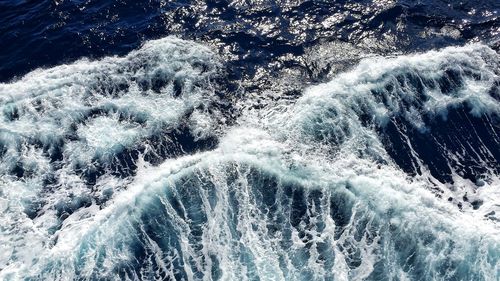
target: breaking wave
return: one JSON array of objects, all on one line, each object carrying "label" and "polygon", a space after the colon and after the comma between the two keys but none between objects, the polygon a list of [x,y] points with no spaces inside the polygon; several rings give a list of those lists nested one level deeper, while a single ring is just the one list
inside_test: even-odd
[{"label": "breaking wave", "polygon": [[217,89],[218,77],[224,74],[222,61],[207,47],[170,37],[150,42],[125,57],[111,57],[96,61],[83,60],[49,69],[38,70],[11,84],[0,84],[0,97],[3,116],[0,129],[1,157],[0,277],[4,279],[103,280],[128,279],[139,280],[495,280],[499,277],[500,259],[499,190],[500,128],[499,55],[482,44],[389,58],[378,57],[362,60],[356,67],[335,77],[331,82],[310,87],[295,101],[279,100],[258,109],[241,102],[238,120],[227,122],[232,116]]}]

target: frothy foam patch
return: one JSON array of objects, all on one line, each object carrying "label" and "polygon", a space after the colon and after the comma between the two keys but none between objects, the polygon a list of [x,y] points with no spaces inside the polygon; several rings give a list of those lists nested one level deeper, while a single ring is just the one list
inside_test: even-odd
[{"label": "frothy foam patch", "polygon": [[112,151],[113,146],[123,146],[127,147],[134,143],[137,137],[141,136],[140,126],[138,129],[136,125],[126,122],[120,122],[117,118],[99,117],[92,120],[90,124],[80,126],[77,131],[78,136],[86,142],[90,147],[107,151]]},{"label": "frothy foam patch", "polygon": [[422,174],[427,170],[439,181],[453,183],[453,173],[474,181],[492,177],[500,172],[496,161],[499,156],[500,104],[498,100],[499,83],[500,79],[497,72],[500,64],[499,55],[484,45],[470,45],[458,48],[448,48],[438,51],[392,58],[370,58],[362,60],[358,66],[349,72],[340,74],[330,82],[309,88],[294,106],[264,109],[255,113],[249,112],[247,119],[256,124],[264,125],[289,140],[299,145],[308,140],[317,147],[324,147],[332,155],[359,154],[362,158],[369,157],[380,163],[395,162],[410,174]]},{"label": "frothy foam patch", "polygon": [[[10,275],[11,270],[17,272],[21,263],[27,268],[38,262],[38,258],[55,243],[53,234],[78,209],[101,204],[126,185],[125,176],[134,176],[135,162],[140,154],[148,154],[150,158],[164,159],[177,149],[182,153],[182,148],[172,148],[171,152],[157,151],[170,149],[169,138],[179,134],[176,130],[183,130],[183,137],[199,140],[213,136],[214,123],[212,105],[217,99],[210,81],[218,75],[221,65],[216,55],[207,47],[188,41],[168,37],[163,39],[147,42],[139,49],[123,57],[108,57],[94,61],[83,59],[73,63],[48,69],[39,69],[12,83],[0,84],[0,156],[2,160],[0,167],[3,217],[1,221],[3,253],[0,262],[3,277],[19,278],[16,274]],[[192,116],[203,116],[203,124],[199,121],[194,122]]]},{"label": "frothy foam patch", "polygon": [[40,267],[55,272],[65,269],[69,275],[78,273],[88,278],[101,277],[155,278],[193,278],[215,274],[222,279],[252,279],[256,277],[281,280],[337,278],[346,280],[359,279],[375,280],[381,277],[396,278],[402,275],[408,278],[493,278],[496,273],[500,229],[486,220],[477,220],[469,213],[464,213],[437,197],[426,188],[427,181],[407,178],[402,172],[391,166],[377,167],[372,161],[351,157],[332,162],[327,159],[306,159],[264,131],[246,128],[230,131],[217,150],[167,161],[158,167],[144,167],[126,191],[117,196],[110,205],[102,210],[90,207],[73,214],[58,233],[58,243],[48,252],[49,262]]},{"label": "frothy foam patch", "polygon": [[[102,131],[90,129],[93,127],[110,125],[110,131],[117,130],[111,123],[105,125],[105,120],[115,119],[123,124],[129,122],[143,126],[142,132],[137,132],[137,140],[145,139],[166,127],[175,128],[182,118],[193,111],[206,110],[215,98],[208,81],[216,75],[219,64],[215,55],[206,47],[193,43],[169,37],[164,39],[148,42],[140,49],[124,57],[111,57],[96,61],[81,60],[75,63],[33,72],[12,84],[0,84],[0,98],[3,113],[2,132],[22,141],[39,142],[41,146],[58,146],[57,142],[71,143],[80,139],[91,140],[101,139]],[[71,151],[65,151],[63,144],[60,148],[65,158],[71,158]],[[17,142],[4,141],[3,146],[10,146]]]},{"label": "frothy foam patch", "polygon": [[[446,118],[448,109],[466,104],[470,106],[470,112],[474,115],[492,114],[498,116],[500,109],[495,90],[499,81],[496,71],[500,66],[499,57],[494,51],[484,45],[470,45],[461,48],[452,47],[439,51],[431,51],[427,53],[393,58],[373,58],[363,59],[358,66],[351,71],[340,74],[330,82],[309,88],[286,118],[292,117],[299,120],[291,124],[302,122],[306,132],[317,133],[322,129],[326,135],[332,129],[331,136],[339,138],[349,135],[348,131],[365,126],[385,126],[391,118],[404,118],[408,123],[421,130],[426,130],[425,116]],[[312,124],[324,121],[321,128],[308,129]]]},{"label": "frothy foam patch", "polygon": [[[164,160],[157,167],[146,162],[143,155],[137,156],[136,173],[124,178],[110,172],[100,176],[92,186],[104,203],[94,199],[86,202],[86,183],[67,165],[57,171],[59,185],[42,215],[30,220],[22,210],[24,197],[13,190],[24,190],[31,195],[30,187],[9,172],[4,178],[0,208],[8,210],[1,222],[3,227],[16,220],[21,222],[0,235],[7,254],[0,255],[1,278],[66,279],[85,278],[89,279],[256,280],[375,280],[388,279],[419,280],[495,280],[498,276],[500,249],[500,227],[492,214],[500,204],[492,192],[498,181],[485,182],[470,199],[482,199],[484,204],[477,211],[472,206],[459,209],[446,198],[468,182],[458,174],[454,184],[434,183],[432,175],[411,176],[397,166],[385,143],[383,129],[396,119],[403,120],[423,134],[433,130],[427,116],[447,118],[455,107],[469,106],[471,116],[489,116],[493,121],[498,112],[498,103],[493,103],[498,55],[486,47],[475,45],[417,55],[363,60],[357,68],[336,77],[332,82],[310,89],[292,105],[266,108],[245,114],[234,128],[228,129],[216,149]],[[69,148],[89,148],[110,153],[118,146],[131,147],[143,143],[145,136],[167,124],[175,127],[178,121],[189,122],[195,136],[202,137],[213,128],[209,112],[203,109],[207,89],[192,83],[195,99],[187,98],[175,83],[165,85],[157,95],[156,86],[131,79],[131,86],[95,100],[100,109],[81,117],[69,138],[74,147],[64,145],[63,161]],[[54,170],[54,166],[39,159],[45,157],[35,144],[21,153],[31,160],[35,171]],[[2,136],[2,140],[13,140],[9,157],[19,157],[17,147],[27,147],[14,130]],[[137,54],[158,44],[172,40],[180,45],[198,45],[174,39],[147,43]],[[174,48],[171,52],[180,57],[196,50]],[[191,107],[189,116],[183,119],[176,111]],[[21,119],[9,106],[10,122]],[[86,153],[75,149],[69,153],[77,159]],[[58,227],[48,230],[58,216],[63,218]],[[173,101],[163,104],[160,96],[165,94]],[[186,70],[175,68],[178,76],[185,77]],[[55,116],[64,106],[48,113]],[[187,62],[187,70],[199,69]],[[160,107],[148,106],[148,99]],[[59,204],[59,198],[64,198],[67,204]],[[435,187],[442,189],[442,193],[436,193]],[[132,54],[126,57],[137,62]],[[48,186],[39,180],[41,188]],[[124,58],[107,58],[112,61]]]}]

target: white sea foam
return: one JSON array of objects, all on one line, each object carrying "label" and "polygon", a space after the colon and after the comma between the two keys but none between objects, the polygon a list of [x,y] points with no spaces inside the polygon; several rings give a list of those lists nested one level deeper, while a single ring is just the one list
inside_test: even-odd
[{"label": "white sea foam", "polygon": [[[206,47],[190,42],[169,37],[164,39],[148,42],[140,49],[124,57],[110,57],[95,61],[81,60],[71,64],[35,71],[13,83],[0,85],[0,99],[4,116],[1,124],[3,138],[14,138],[3,141],[4,145],[11,146],[33,138],[46,147],[59,140],[67,141],[69,146],[88,147],[79,151],[73,156],[71,148],[63,151],[65,157],[80,157],[99,149],[109,149],[114,139],[120,144],[127,146],[137,143],[165,127],[176,127],[182,117],[196,108],[206,108],[213,98],[208,79],[216,74],[219,64],[215,55]],[[69,143],[67,137],[76,129],[76,140]],[[122,123],[118,118],[125,119]]]},{"label": "white sea foam", "polygon": [[[94,188],[89,188],[83,179],[74,170],[77,165],[85,169],[95,166],[97,161],[107,161],[126,149],[132,149],[146,144],[149,137],[175,129],[183,121],[200,138],[211,136],[214,121],[207,111],[215,97],[209,80],[216,75],[220,66],[217,56],[207,47],[191,42],[170,37],[149,42],[124,57],[108,57],[94,61],[83,59],[73,63],[52,68],[35,70],[19,80],[6,84],[0,84],[0,107],[3,114],[0,120],[0,141],[2,146],[1,185],[0,194],[2,198],[3,219],[1,220],[3,253],[0,259],[0,267],[3,276],[10,276],[10,272],[29,267],[37,262],[46,250],[51,247],[52,233],[58,222],[56,209],[61,210],[77,208],[85,202],[91,203],[90,192],[113,194],[113,190],[123,186],[123,180],[113,179],[100,186],[101,178]],[[33,220],[27,217],[23,210],[32,208],[39,212]],[[203,125],[198,122],[191,122],[189,115],[204,116]]]},{"label": "white sea foam", "polygon": [[[499,211],[497,174],[479,189],[456,174],[455,188],[470,188],[470,198],[484,200],[478,211],[465,206],[462,211],[445,198],[455,195],[452,188],[425,173],[411,177],[400,169],[387,153],[376,129],[385,125],[391,117],[398,116],[425,132],[425,115],[444,118],[448,108],[468,104],[474,116],[500,114],[499,104],[488,92],[497,79],[498,55],[485,46],[473,45],[460,48],[450,48],[418,55],[365,59],[352,71],[339,75],[329,83],[310,88],[292,105],[271,107],[245,113],[234,128],[228,129],[216,149],[166,160],[161,165],[153,166],[139,157],[137,174],[121,180],[108,174],[100,177],[94,188],[112,199],[101,205],[94,202],[71,213],[53,234],[48,231],[54,216],[50,207],[58,201],[48,203],[44,215],[31,220],[23,213],[21,201],[32,193],[28,184],[6,174],[3,178],[0,205],[3,211],[1,240],[4,254],[0,255],[0,276],[6,280],[24,278],[69,280],[77,278],[204,280],[409,280],[497,280],[500,264],[500,225],[488,214]],[[118,109],[77,124],[76,132],[80,139],[65,147],[64,157],[69,153],[79,159],[85,150],[113,152],[116,146],[130,147],[141,141],[164,123],[175,125],[187,109],[203,104],[211,92],[205,88],[192,88],[179,99],[133,88],[139,84],[133,85],[117,95],[99,97],[93,102],[122,110],[135,118],[122,118]],[[17,128],[10,122],[2,140],[11,144],[9,157],[28,157],[37,179],[47,170],[54,169],[34,147],[22,145],[22,136],[35,126],[41,139],[49,139],[37,126],[48,122],[46,130],[55,130],[58,113],[74,108],[70,101],[45,97],[63,90],[49,85],[43,99],[48,104],[66,102],[44,115],[31,108],[21,110],[17,121],[26,118],[34,121]],[[136,60],[136,55],[166,44],[177,67],[175,71],[163,65],[161,71],[197,75],[190,61],[193,57],[207,63],[212,61],[209,50],[195,44],[170,38],[148,43],[142,49],[123,58],[107,58],[99,62],[89,63],[97,73],[105,72],[108,61]],[[63,183],[56,192],[85,193],[85,186],[70,168],[57,170]],[[202,109],[189,116],[196,136],[203,137],[214,127]],[[437,84],[443,75],[440,71],[451,65],[462,76],[452,92],[444,92]],[[411,74],[429,82],[418,92],[410,84]],[[32,77],[45,76],[55,70],[34,72],[18,82],[20,89]],[[437,185],[444,193],[441,198],[429,188]],[[179,109],[180,115],[162,112],[162,108]],[[398,90],[386,90],[387,81],[402,80],[391,84]],[[0,86],[1,90],[15,88],[10,84]],[[25,90],[17,95],[26,100]],[[74,81],[64,85],[73,87]],[[379,95],[386,95],[384,103]]]}]

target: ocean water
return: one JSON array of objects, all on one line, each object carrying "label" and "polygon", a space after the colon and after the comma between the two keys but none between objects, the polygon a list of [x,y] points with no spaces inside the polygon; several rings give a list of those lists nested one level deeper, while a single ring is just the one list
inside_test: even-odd
[{"label": "ocean water", "polygon": [[0,280],[455,280],[500,280],[500,4],[496,1],[204,1],[0,1]]}]

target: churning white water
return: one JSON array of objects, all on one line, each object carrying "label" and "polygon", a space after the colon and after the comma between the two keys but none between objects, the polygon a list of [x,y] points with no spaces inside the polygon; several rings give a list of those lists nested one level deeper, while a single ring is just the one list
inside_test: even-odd
[{"label": "churning white water", "polygon": [[[499,144],[500,107],[498,85],[499,56],[486,46],[475,45],[391,58],[364,59],[355,68],[338,75],[330,82],[308,88],[297,101],[269,103],[265,108],[245,108],[233,126],[224,125],[224,111],[218,107],[221,98],[214,89],[213,78],[222,74],[222,62],[209,48],[192,42],[169,37],[147,43],[140,49],[124,57],[110,57],[95,61],[83,60],[49,69],[37,70],[17,81],[0,85],[0,105],[3,114],[0,125],[1,163],[0,170],[0,278],[6,280],[349,280],[497,280],[500,275],[500,181],[497,174],[498,166],[490,161],[500,148],[484,143],[483,136],[478,134],[475,160],[486,169],[474,182],[463,176],[460,165],[468,150],[442,147],[453,182],[440,182],[421,156],[409,131],[433,139],[434,121],[452,122],[447,113],[457,109],[463,110],[468,118],[481,120],[490,128],[488,141]],[[412,174],[398,165],[396,141],[387,133],[392,123],[407,146],[400,146],[412,157]],[[204,146],[204,139],[219,138],[216,146]],[[200,149],[190,151],[181,144],[187,140]],[[466,191],[468,198],[457,207],[457,201]]]}]

